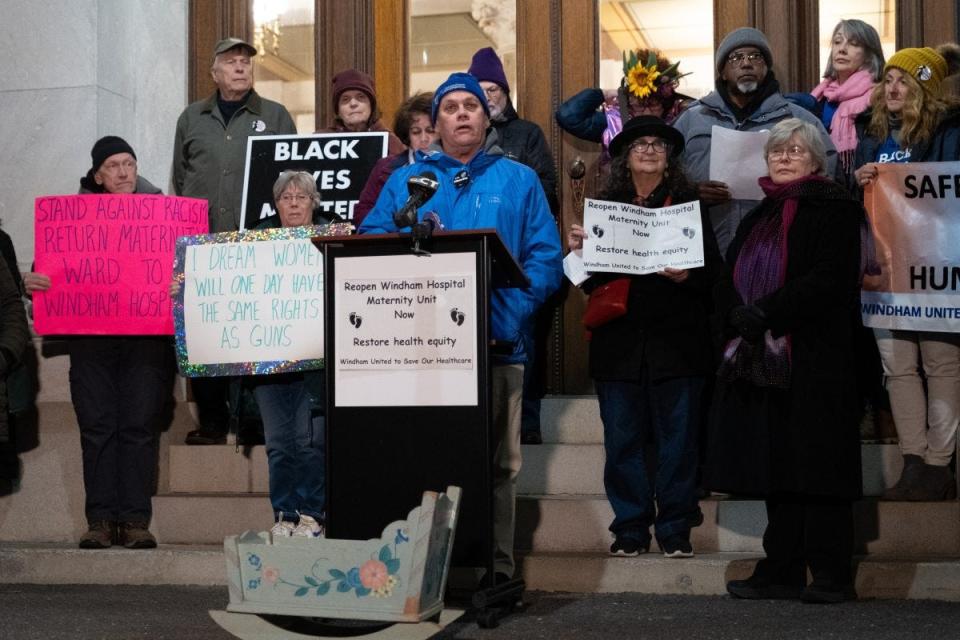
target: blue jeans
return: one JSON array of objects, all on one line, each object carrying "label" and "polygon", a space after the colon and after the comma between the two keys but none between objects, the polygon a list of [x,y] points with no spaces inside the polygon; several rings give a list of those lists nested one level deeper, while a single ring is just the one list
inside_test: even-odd
[{"label": "blue jeans", "polygon": [[304,374],[290,373],[266,376],[256,384],[253,391],[262,416],[268,461],[270,496],[273,511],[283,519],[297,522],[300,514],[312,516],[322,523],[325,509],[325,418],[313,408],[316,404],[304,379]]},{"label": "blue jeans", "polygon": [[[700,377],[681,377],[652,382],[645,377],[638,382],[596,382],[601,418],[603,423],[606,458],[604,473],[605,490],[615,516],[609,530],[619,537],[632,537],[645,544],[650,542],[649,527],[653,524],[656,537],[661,541],[675,535],[689,536],[689,521],[698,508],[696,493],[697,443],[704,380]],[[651,488],[646,461],[646,451],[651,435],[657,450],[655,485]]]}]

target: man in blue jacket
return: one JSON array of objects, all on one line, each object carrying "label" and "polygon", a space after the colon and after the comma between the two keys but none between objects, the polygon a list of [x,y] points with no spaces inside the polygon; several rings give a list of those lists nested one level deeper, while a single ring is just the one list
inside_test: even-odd
[{"label": "man in blue jacket", "polygon": [[495,362],[492,373],[494,430],[498,440],[495,451],[494,504],[495,571],[497,583],[512,577],[515,565],[513,559],[515,484],[521,463],[520,432],[523,364],[527,359],[521,332],[541,304],[561,285],[562,261],[558,231],[536,172],[506,157],[497,145],[495,131],[487,135],[489,111],[484,92],[476,79],[468,74],[454,73],[435,91],[431,116],[441,142],[426,153],[417,152],[417,162],[395,171],[384,187],[376,204],[361,224],[360,233],[397,232],[392,215],[408,200],[407,180],[428,170],[437,176],[440,188],[418,213],[421,220],[427,211],[436,212],[445,230],[495,228],[531,282],[528,289],[496,289],[491,296],[491,332],[494,339],[513,343],[513,352]]}]

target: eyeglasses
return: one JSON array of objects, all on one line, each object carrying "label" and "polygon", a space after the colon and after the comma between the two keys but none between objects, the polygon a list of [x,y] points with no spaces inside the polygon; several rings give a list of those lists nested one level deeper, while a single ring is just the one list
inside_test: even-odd
[{"label": "eyeglasses", "polygon": [[310,200],[310,196],[303,194],[283,194],[279,199],[288,204],[295,201],[299,203],[304,203]]},{"label": "eyeglasses", "polygon": [[661,139],[657,139],[649,142],[643,141],[636,141],[629,147],[629,151],[635,155],[639,155],[643,153],[652,151],[658,154],[662,154],[666,152],[669,146],[668,143]]},{"label": "eyeglasses", "polygon": [[765,59],[762,53],[758,52],[745,53],[741,52],[731,53],[727,58],[727,62],[734,66],[741,66],[745,60],[753,64],[765,63]]},{"label": "eyeglasses", "polygon": [[794,145],[789,147],[783,148],[771,149],[767,155],[769,161],[778,161],[786,157],[791,160],[799,160],[805,157],[810,152],[805,148],[798,145]]},{"label": "eyeglasses", "polygon": [[503,90],[498,85],[494,85],[483,89],[485,95],[492,98],[499,94]]},{"label": "eyeglasses", "polygon": [[100,170],[108,173],[115,173],[121,169],[121,168],[129,172],[132,171],[136,168],[137,164],[135,160],[126,160],[119,162],[112,162],[104,163],[100,168]]}]

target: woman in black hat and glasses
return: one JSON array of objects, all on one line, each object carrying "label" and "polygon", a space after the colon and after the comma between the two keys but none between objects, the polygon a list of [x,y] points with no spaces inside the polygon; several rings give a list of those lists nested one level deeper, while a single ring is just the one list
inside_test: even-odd
[{"label": "woman in black hat and glasses", "polygon": [[[690,528],[699,516],[695,477],[698,463],[698,434],[701,422],[701,398],[712,360],[708,324],[712,286],[723,267],[709,221],[701,213],[706,267],[691,269],[666,269],[661,272],[636,276],[598,272],[583,284],[587,293],[618,280],[627,279],[626,314],[591,327],[589,357],[591,374],[595,381],[603,424],[606,455],[604,486],[615,516],[610,528],[616,538],[609,551],[615,555],[635,555],[649,551],[651,524],[661,551],[668,557],[691,557]],[[640,116],[630,120],[610,144],[611,173],[598,199],[656,208],[697,200],[697,190],[686,180],[679,158],[685,144],[680,133],[655,116]],[[651,441],[658,445],[654,486],[648,480],[645,451]],[[570,251],[579,251],[587,234],[581,226],[573,224],[567,236]]]}]

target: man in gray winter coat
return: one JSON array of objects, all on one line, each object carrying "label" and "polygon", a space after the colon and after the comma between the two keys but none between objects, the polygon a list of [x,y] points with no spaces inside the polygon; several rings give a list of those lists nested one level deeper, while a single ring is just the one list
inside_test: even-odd
[{"label": "man in gray winter coat", "polygon": [[833,175],[836,162],[836,152],[827,132],[817,118],[805,109],[789,102],[783,97],[772,69],[772,54],[765,35],[757,29],[745,27],[730,32],[720,44],[714,57],[718,75],[715,91],[695,102],[682,113],[673,126],[683,134],[686,143],[683,158],[688,178],[698,184],[702,203],[708,206],[710,218],[721,253],[725,254],[740,222],[759,201],[732,199],[727,184],[710,179],[710,161],[713,126],[742,131],[765,131],[781,120],[794,117],[813,123],[820,132],[827,150],[827,175]]}]

